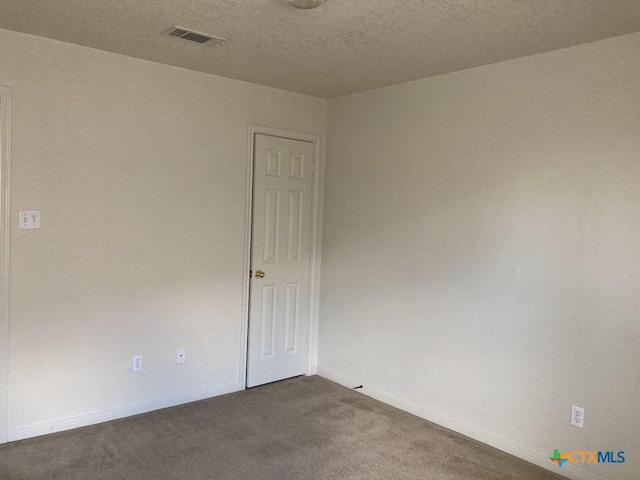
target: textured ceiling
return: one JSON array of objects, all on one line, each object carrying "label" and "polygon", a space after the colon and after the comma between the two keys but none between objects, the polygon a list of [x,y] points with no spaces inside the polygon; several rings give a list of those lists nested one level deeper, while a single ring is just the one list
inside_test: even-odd
[{"label": "textured ceiling", "polygon": [[[280,0],[0,0],[0,27],[181,67],[327,98],[370,89],[640,31],[640,0],[329,0],[317,10],[295,10]],[[159,35],[174,24],[226,38],[230,41],[223,47],[213,48]]]}]

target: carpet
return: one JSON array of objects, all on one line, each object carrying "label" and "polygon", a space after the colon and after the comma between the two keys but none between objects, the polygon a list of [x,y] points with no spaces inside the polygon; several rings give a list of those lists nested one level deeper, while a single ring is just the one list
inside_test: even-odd
[{"label": "carpet", "polygon": [[0,478],[4,480],[122,480],[331,479],[359,480],[383,479],[456,480],[556,480],[562,478],[543,469],[317,376],[296,378],[193,403],[92,426],[11,443],[0,446]]}]

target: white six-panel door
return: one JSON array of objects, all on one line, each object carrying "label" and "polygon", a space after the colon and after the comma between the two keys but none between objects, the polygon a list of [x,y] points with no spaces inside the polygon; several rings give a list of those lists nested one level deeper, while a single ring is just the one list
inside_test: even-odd
[{"label": "white six-panel door", "polygon": [[249,318],[249,330],[247,374],[247,386],[251,387],[306,373],[308,360],[309,295],[310,291],[311,255],[312,197],[314,168],[312,143],[261,134],[256,134],[254,146],[254,171]]}]

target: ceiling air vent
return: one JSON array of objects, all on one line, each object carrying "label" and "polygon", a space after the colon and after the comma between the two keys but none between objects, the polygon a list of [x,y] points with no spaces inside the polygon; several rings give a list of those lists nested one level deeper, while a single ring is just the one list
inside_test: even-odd
[{"label": "ceiling air vent", "polygon": [[223,38],[217,37],[177,26],[176,25],[161,34],[179,38],[204,45],[213,46],[224,45],[227,40]]}]

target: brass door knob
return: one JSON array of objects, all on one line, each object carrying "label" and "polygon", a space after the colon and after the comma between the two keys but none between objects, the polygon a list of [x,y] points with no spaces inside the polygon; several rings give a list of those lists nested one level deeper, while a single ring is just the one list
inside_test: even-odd
[{"label": "brass door knob", "polygon": [[265,273],[264,272],[260,270],[256,270],[255,274],[255,278],[260,279],[264,278],[265,277]]}]

